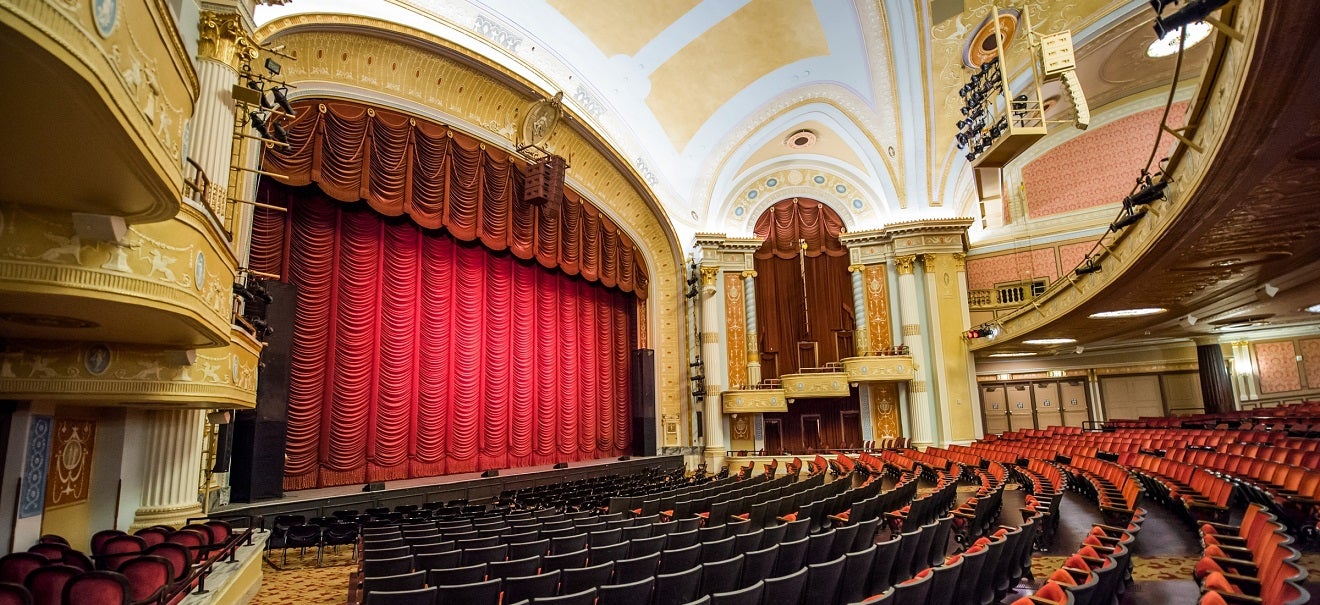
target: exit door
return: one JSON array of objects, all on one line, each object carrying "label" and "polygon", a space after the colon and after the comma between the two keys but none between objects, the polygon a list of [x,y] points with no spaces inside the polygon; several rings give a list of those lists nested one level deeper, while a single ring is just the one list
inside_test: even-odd
[{"label": "exit door", "polygon": [[1059,398],[1058,382],[1039,382],[1032,384],[1034,408],[1036,419],[1036,428],[1042,429],[1054,426],[1061,426],[1063,422]]},{"label": "exit door", "polygon": [[980,387],[985,429],[985,434],[1001,434],[1009,430],[1008,411],[1007,400],[1005,394],[1005,387],[1001,385],[985,385]]},{"label": "exit door", "polygon": [[1033,413],[1032,393],[1028,385],[1008,385],[1006,391],[1008,402],[1009,420],[1010,430],[1017,431],[1017,430],[1035,428]]},{"label": "exit door", "polygon": [[1064,425],[1072,427],[1082,427],[1084,422],[1089,420],[1089,412],[1085,382],[1081,380],[1065,381],[1059,383],[1059,393]]}]

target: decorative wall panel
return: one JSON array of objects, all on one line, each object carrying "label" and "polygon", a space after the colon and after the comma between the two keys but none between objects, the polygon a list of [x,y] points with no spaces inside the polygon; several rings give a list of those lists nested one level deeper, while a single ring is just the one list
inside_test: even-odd
[{"label": "decorative wall panel", "polygon": [[1303,360],[1303,365],[1305,369],[1305,380],[1307,388],[1320,388],[1320,339],[1301,339],[1299,343]]},{"label": "decorative wall panel", "polygon": [[897,384],[891,383],[871,386],[871,406],[874,434],[877,440],[883,437],[896,437],[902,435]]},{"label": "decorative wall panel", "polygon": [[1050,248],[971,259],[967,261],[968,289],[973,290],[994,288],[997,284],[1001,284],[1032,280],[1036,278],[1047,278],[1050,282],[1058,277],[1055,249]]},{"label": "decorative wall panel", "polygon": [[1254,343],[1255,348],[1261,393],[1274,393],[1301,390],[1300,376],[1296,359],[1297,352],[1293,342],[1289,341],[1280,342]]},{"label": "decorative wall panel", "polygon": [[867,319],[866,317],[871,350],[893,347],[892,330],[890,319],[889,298],[887,288],[887,265],[872,265],[866,267],[863,274],[864,282]]},{"label": "decorative wall panel", "polygon": [[88,497],[95,435],[95,422],[89,420],[58,418],[54,422],[53,443],[51,450],[45,504],[47,508],[72,505],[86,501]]},{"label": "decorative wall panel", "polygon": [[40,515],[44,508],[44,498],[50,454],[52,417],[48,416],[33,416],[30,421],[27,443],[26,456],[19,503],[18,518],[26,518]]},{"label": "decorative wall panel", "polygon": [[747,363],[745,307],[743,280],[739,273],[724,273],[726,347],[728,364],[728,384],[734,388],[747,383]]}]

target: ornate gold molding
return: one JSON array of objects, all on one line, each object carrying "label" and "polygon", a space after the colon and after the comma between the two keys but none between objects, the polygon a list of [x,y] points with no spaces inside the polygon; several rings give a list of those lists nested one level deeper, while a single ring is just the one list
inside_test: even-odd
[{"label": "ornate gold molding", "polygon": [[203,11],[199,21],[198,58],[218,61],[237,71],[243,62],[255,59],[258,53],[256,44],[247,30],[240,16],[236,13],[218,13],[211,11]]},{"label": "ornate gold molding", "polygon": [[909,275],[913,274],[916,260],[916,255],[901,255],[894,258],[898,275]]},{"label": "ornate gold molding", "polygon": [[922,254],[923,265],[925,270],[928,275],[934,275],[937,263],[937,256],[934,254]]},{"label": "ornate gold molding", "polygon": [[952,257],[957,271],[966,271],[966,253],[954,253]]},{"label": "ornate gold molding", "polygon": [[861,272],[865,270],[865,265],[861,264],[852,264],[848,266],[848,272],[853,273]]},{"label": "ornate gold molding", "polygon": [[920,334],[920,324],[902,324],[902,334],[905,336],[915,336]]},{"label": "ornate gold molding", "polygon": [[746,270],[741,273],[742,278],[756,278],[758,274],[755,270]]}]

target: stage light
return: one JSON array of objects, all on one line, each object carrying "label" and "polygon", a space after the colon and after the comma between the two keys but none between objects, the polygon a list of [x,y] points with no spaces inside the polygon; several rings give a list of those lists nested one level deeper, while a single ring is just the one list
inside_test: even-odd
[{"label": "stage light", "polygon": [[272,134],[274,139],[282,143],[288,143],[287,131],[281,124],[275,123],[272,127]]},{"label": "stage light", "polygon": [[1128,212],[1110,225],[1110,231],[1115,232],[1132,225],[1136,223],[1147,214],[1147,210],[1143,208],[1136,212]]},{"label": "stage light", "polygon": [[1162,14],[1163,11],[1167,6],[1175,4],[1181,0],[1150,0],[1149,3],[1157,14],[1157,15]]},{"label": "stage light", "polygon": [[704,374],[696,374],[691,377],[690,380],[695,381],[700,381],[704,380]]},{"label": "stage light", "polygon": [[697,288],[694,284],[685,295],[686,298],[691,299],[696,297],[699,293]]},{"label": "stage light", "polygon": [[262,113],[258,111],[249,112],[252,128],[264,139],[270,139],[271,137],[266,125],[266,120]]},{"label": "stage light", "polygon": [[689,367],[697,367],[701,366],[703,362],[702,361],[700,357],[697,357],[695,361],[690,363],[689,362]]},{"label": "stage light", "polygon": [[1137,192],[1127,197],[1124,202],[1126,206],[1131,206],[1146,205],[1165,198],[1165,194],[1168,184],[1168,180],[1160,180],[1162,181],[1147,185]]},{"label": "stage light", "polygon": [[998,325],[985,325],[969,330],[964,333],[964,337],[969,340],[984,338],[993,340],[999,335],[1000,329]]},{"label": "stage light", "polygon": [[1227,4],[1229,0],[1188,0],[1180,10],[1168,16],[1158,16],[1155,21],[1154,29],[1159,38],[1163,38],[1171,32],[1192,23],[1203,21],[1213,12]]},{"label": "stage light", "polygon": [[272,90],[272,95],[274,98],[276,104],[278,104],[282,111],[290,117],[296,117],[296,111],[292,108],[287,96],[287,87],[277,87]]},{"label": "stage light", "polygon": [[1074,270],[1077,275],[1083,275],[1097,272],[1101,270],[1101,264],[1089,257]]},{"label": "stage light", "polygon": [[281,71],[282,67],[279,63],[270,58],[265,59],[265,67],[267,71],[273,75],[279,75]]}]

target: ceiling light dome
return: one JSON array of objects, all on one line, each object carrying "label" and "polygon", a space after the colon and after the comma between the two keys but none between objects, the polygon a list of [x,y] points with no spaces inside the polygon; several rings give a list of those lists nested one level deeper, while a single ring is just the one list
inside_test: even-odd
[{"label": "ceiling light dome", "polygon": [[784,144],[791,149],[806,149],[816,144],[817,136],[814,131],[807,129],[802,129],[792,133],[785,138]]},{"label": "ceiling light dome", "polygon": [[[1156,40],[1148,46],[1146,53],[1149,57],[1156,58],[1171,56],[1178,52],[1183,30],[1179,29],[1170,32],[1163,37]],[[1182,48],[1187,49],[1207,38],[1214,27],[1204,21],[1192,23],[1186,26],[1187,38]]]}]

